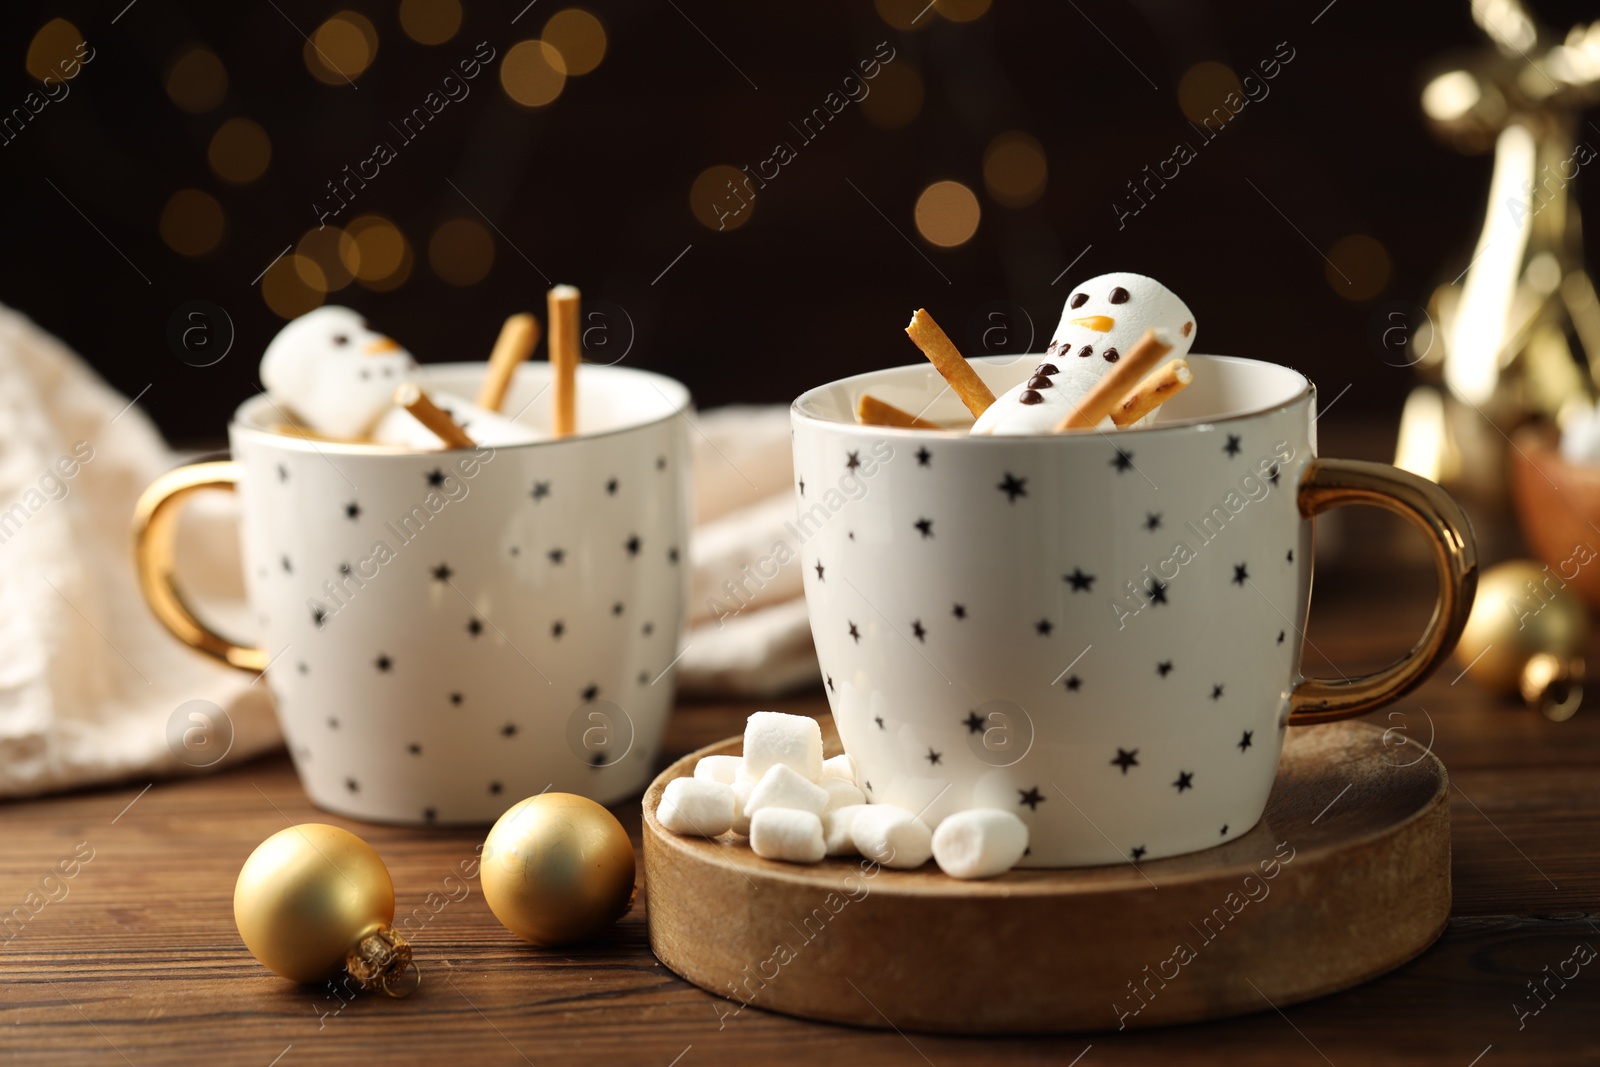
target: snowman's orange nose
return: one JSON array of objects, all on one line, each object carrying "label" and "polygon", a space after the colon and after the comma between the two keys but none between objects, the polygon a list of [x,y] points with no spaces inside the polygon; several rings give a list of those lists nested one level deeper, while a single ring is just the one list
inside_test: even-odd
[{"label": "snowman's orange nose", "polygon": [[367,343],[362,350],[364,355],[376,355],[399,350],[400,346],[391,338],[384,336],[375,339]]},{"label": "snowman's orange nose", "polygon": [[1078,325],[1100,332],[1108,332],[1114,327],[1114,321],[1111,317],[1103,315],[1094,315],[1070,320],[1071,324]]}]

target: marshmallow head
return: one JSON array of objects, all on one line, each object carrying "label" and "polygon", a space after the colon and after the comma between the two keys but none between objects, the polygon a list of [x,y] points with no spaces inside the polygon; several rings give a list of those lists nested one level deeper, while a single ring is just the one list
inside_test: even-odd
[{"label": "marshmallow head", "polygon": [[394,389],[417,370],[411,355],[389,338],[372,330],[361,315],[347,308],[326,305],[289,322],[268,345],[260,365],[261,379],[273,399],[291,410],[313,430],[334,437],[353,438],[366,434],[391,406]]},{"label": "marshmallow head", "polygon": [[1119,272],[1102,275],[1075,286],[1067,299],[1062,316],[1038,372],[1028,381],[1000,396],[974,425],[973,433],[1008,434],[1048,433],[1075,407],[1078,401],[1150,327],[1166,329],[1174,344],[1167,360],[1182,358],[1190,351],[1196,332],[1196,322],[1188,307],[1172,292],[1155,280],[1138,274]]}]

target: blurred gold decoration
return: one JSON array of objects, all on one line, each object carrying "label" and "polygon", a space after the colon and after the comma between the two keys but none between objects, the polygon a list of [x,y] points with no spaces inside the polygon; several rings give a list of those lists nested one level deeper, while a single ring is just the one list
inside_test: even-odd
[{"label": "blurred gold decoration", "polygon": [[272,151],[270,138],[260,125],[249,119],[236,117],[228,120],[220,126],[212,138],[208,151],[208,161],[212,170],[220,179],[235,184],[247,184],[260,178],[265,172],[270,162]]},{"label": "blurred gold decoration", "polygon": [[379,43],[376,29],[364,15],[351,11],[341,11],[327,19],[310,36],[303,49],[303,60],[311,75],[327,85],[341,86],[351,83],[367,69],[376,58]]},{"label": "blurred gold decoration", "polygon": [[486,228],[474,219],[459,218],[445,222],[435,230],[429,242],[428,259],[435,274],[449,285],[470,286],[482,281],[492,269],[495,252],[494,240]]},{"label": "blurred gold decoration", "polygon": [[263,300],[273,312],[283,319],[292,319],[308,312],[324,303],[327,286],[325,277],[314,260],[292,253],[280,258],[264,273],[259,284]]},{"label": "blurred gold decoration", "polygon": [[1043,148],[1035,138],[1021,130],[1000,134],[991,141],[985,152],[983,166],[985,186],[992,197],[1004,206],[1016,208],[1028,206],[1038,200],[1045,190],[1048,168]]},{"label": "blurred gold decoration", "polygon": [[1340,297],[1357,302],[1369,300],[1380,294],[1387,285],[1391,274],[1391,262],[1388,252],[1381,242],[1366,234],[1352,234],[1339,239],[1328,251],[1325,275],[1330,286]]},{"label": "blurred gold decoration", "polygon": [[1600,377],[1600,308],[1584,262],[1580,221],[1572,185],[1582,167],[1600,155],[1600,140],[1580,135],[1582,110],[1600,99],[1600,23],[1575,26],[1562,37],[1537,22],[1520,0],[1479,0],[1471,5],[1472,17],[1490,42],[1460,67],[1438,73],[1422,92],[1422,105],[1433,132],[1467,154],[1493,150],[1494,161],[1486,215],[1469,267],[1435,289],[1428,302],[1428,318],[1404,346],[1427,383],[1415,389],[1403,413],[1397,464],[1444,484],[1476,513],[1481,538],[1492,541],[1509,510],[1506,489],[1507,432],[1535,417],[1560,418],[1570,405],[1590,402]]},{"label": "blurred gold decoration", "polygon": [[296,247],[297,265],[304,263],[315,268],[316,274],[311,277],[301,276],[308,285],[320,277],[320,288],[327,292],[335,292],[348,286],[355,278],[354,265],[360,265],[360,252],[354,238],[336,226],[329,225],[321,228],[310,228],[302,237]]},{"label": "blurred gold decoration", "polygon": [[510,99],[524,107],[537,108],[550,104],[559,96],[564,88],[567,72],[561,53],[552,45],[540,39],[531,39],[516,43],[508,49],[501,63],[499,75],[502,88]]},{"label": "blurred gold decoration", "polygon": [[950,179],[931,183],[918,197],[914,210],[915,225],[920,235],[928,242],[940,247],[956,247],[971,239],[979,225],[981,210],[976,195],[964,184]]},{"label": "blurred gold decoration", "polygon": [[166,92],[175,105],[186,112],[197,114],[209,112],[219,106],[225,97],[228,85],[227,72],[220,58],[211,50],[203,46],[195,45],[183,52],[167,71],[165,82]]},{"label": "blurred gold decoration", "polygon": [[1239,78],[1232,68],[1218,61],[1206,60],[1193,65],[1181,77],[1177,90],[1179,107],[1189,121],[1199,124],[1212,117],[1214,109],[1223,108],[1225,115],[1231,115],[1232,109],[1225,108],[1224,99],[1231,93],[1243,100],[1245,94]]},{"label": "blurred gold decoration", "polygon": [[905,32],[923,29],[934,21],[930,16],[932,4],[929,0],[875,0],[875,7],[879,17],[893,28]]},{"label": "blurred gold decoration", "polygon": [[692,183],[689,195],[691,209],[696,219],[709,229],[724,232],[736,229],[748,222],[755,207],[756,192],[752,180],[739,168],[726,164],[717,164],[703,170]]},{"label": "blurred gold decoration", "polygon": [[194,257],[206,255],[216,248],[222,238],[225,226],[222,208],[210,194],[196,189],[180,189],[170,197],[163,208],[158,227],[160,235],[168,246],[182,255]]},{"label": "blurred gold decoration", "polygon": [[519,802],[503,814],[490,831],[483,846],[480,875],[485,901],[498,920],[516,935],[537,945],[564,945],[591,939],[605,931],[630,908],[635,892],[635,856],[627,832],[606,808],[591,800],[571,794],[544,793]]},{"label": "blurred gold decoration", "polygon": [[959,23],[973,21],[983,16],[989,10],[992,0],[933,0],[932,6],[940,15],[949,21]]},{"label": "blurred gold decoration", "polygon": [[924,93],[922,78],[909,59],[901,57],[891,64],[881,67],[877,78],[873,80],[870,92],[861,101],[859,106],[867,120],[881,129],[894,130],[903,128],[914,121],[922,108]]},{"label": "blurred gold decoration", "polygon": [[399,287],[409,276],[412,259],[409,243],[399,229],[389,219],[370,213],[353,219],[345,230],[354,243],[353,249],[346,253],[345,265],[363,286],[374,291],[387,291]]},{"label": "blurred gold decoration", "polygon": [[600,65],[607,49],[607,37],[604,27],[598,18],[586,10],[574,7],[559,11],[547,21],[540,38],[556,49],[562,57],[567,76],[581,76],[591,72]]},{"label": "blurred gold decoration", "polygon": [[79,60],[79,48],[85,44],[82,35],[73,23],[61,18],[54,18],[40,27],[32,39],[26,53],[25,68],[32,77],[42,82],[48,77],[57,81],[62,80],[65,69],[62,63],[73,64]]},{"label": "blurred gold decoration", "polygon": [[399,19],[403,30],[412,40],[425,45],[437,45],[450,41],[458,32],[462,19],[462,11],[459,0],[402,0],[399,10]]},{"label": "blurred gold decoration", "polygon": [[1520,696],[1529,707],[1558,722],[1571,717],[1581,704],[1590,624],[1585,605],[1550,568],[1531,561],[1516,560],[1500,564],[1482,573],[1471,615],[1453,654],[1474,681],[1500,696]]}]

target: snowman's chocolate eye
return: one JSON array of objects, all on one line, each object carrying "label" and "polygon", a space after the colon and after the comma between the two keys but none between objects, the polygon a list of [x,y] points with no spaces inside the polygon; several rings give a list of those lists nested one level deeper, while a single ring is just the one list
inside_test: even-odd
[{"label": "snowman's chocolate eye", "polygon": [[1125,288],[1115,286],[1109,295],[1109,301],[1113,304],[1121,304],[1127,302],[1131,296]]},{"label": "snowman's chocolate eye", "polygon": [[1087,358],[1093,355],[1093,350],[1091,346],[1085,345],[1080,350],[1077,355],[1081,358]]},{"label": "snowman's chocolate eye", "polygon": [[332,343],[337,346],[344,346],[349,343],[349,339],[346,335],[338,334],[332,337]]},{"label": "snowman's chocolate eye", "polygon": [[1087,294],[1083,293],[1078,293],[1071,298],[1070,307],[1074,309],[1080,308],[1083,304],[1087,302],[1088,298]]},{"label": "snowman's chocolate eye", "polygon": [[1109,363],[1116,363],[1120,357],[1118,351],[1114,348],[1108,348],[1102,355],[1104,360]]}]

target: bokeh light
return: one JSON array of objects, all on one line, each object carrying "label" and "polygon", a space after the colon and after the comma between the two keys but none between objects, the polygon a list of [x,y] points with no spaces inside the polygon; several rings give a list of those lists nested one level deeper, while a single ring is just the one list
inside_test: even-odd
[{"label": "bokeh light", "polygon": [[1327,257],[1330,262],[1325,267],[1325,276],[1331,288],[1341,296],[1353,301],[1365,301],[1380,294],[1388,283],[1391,273],[1391,261],[1385,246],[1374,238],[1364,234],[1351,234],[1340,239],[1330,248]]},{"label": "bokeh light", "polygon": [[218,107],[225,97],[228,86],[228,77],[226,69],[219,57],[207,47],[195,45],[184,51],[168,69],[165,82],[166,92],[175,105],[184,111],[195,114],[206,113]]},{"label": "bokeh light", "polygon": [[434,232],[429,242],[428,257],[430,265],[437,276],[448,284],[459,286],[470,286],[482,281],[489,273],[494,262],[495,250],[494,240],[486,228],[474,219],[458,218],[443,223]]},{"label": "bokeh light", "polygon": [[[315,285],[328,293],[337,291],[349,285],[354,278],[353,265],[359,265],[359,249],[354,239],[339,227],[328,225],[320,229],[312,228],[304,234],[295,248],[297,270],[301,264],[310,265],[301,278],[309,285]],[[315,273],[310,272],[309,267],[315,267]]]},{"label": "bokeh light", "polygon": [[931,6],[930,0],[875,0],[875,7],[880,18],[894,28],[903,31],[921,30],[934,21],[929,10]]},{"label": "bokeh light", "polygon": [[462,19],[462,11],[459,0],[402,0],[399,10],[399,19],[403,30],[412,40],[425,45],[437,45],[450,41],[458,32]]},{"label": "bokeh light", "polygon": [[985,186],[995,200],[1007,207],[1024,207],[1038,200],[1045,190],[1048,168],[1043,148],[1035,138],[1023,131],[1012,131],[996,136],[985,151],[983,167]]},{"label": "bokeh light", "polygon": [[1233,69],[1222,63],[1208,60],[1193,64],[1180,79],[1177,92],[1180,109],[1190,121],[1198,124],[1211,118],[1213,131],[1222,122],[1231,121],[1232,111],[1223,103],[1229,92],[1238,94],[1238,99],[1243,100],[1243,88]]},{"label": "bokeh light", "polygon": [[282,257],[264,272],[260,284],[262,298],[273,312],[284,319],[293,319],[314,309],[324,303],[326,286],[317,265],[296,254],[290,254]]},{"label": "bokeh light", "polygon": [[215,249],[221,241],[225,227],[225,217],[220,204],[210,195],[202,190],[187,188],[176,191],[164,205],[158,227],[162,240],[174,251],[186,256],[196,257],[206,255]]},{"label": "bokeh light", "polygon": [[213,136],[208,151],[208,161],[213,172],[222,180],[235,184],[247,184],[260,178],[268,167],[272,153],[271,141],[265,130],[257,123],[249,119],[236,117],[228,120],[221,125]]},{"label": "bokeh light", "polygon": [[751,191],[756,186],[739,168],[725,164],[718,164],[703,170],[692,183],[689,195],[691,209],[696,219],[709,229],[722,232],[734,230],[748,222],[754,212],[755,198]]},{"label": "bokeh light", "polygon": [[977,230],[981,215],[981,210],[976,196],[970,188],[957,181],[945,180],[932,183],[919,195],[914,210],[915,225],[921,236],[930,243],[940,247],[956,247],[970,240]]},{"label": "bokeh light", "polygon": [[913,122],[921,110],[924,98],[923,82],[919,72],[908,60],[899,59],[894,63],[880,67],[877,77],[867,84],[870,90],[859,106],[868,121],[879,128],[889,130],[901,129]]},{"label": "bokeh light", "polygon": [[54,18],[42,26],[35,34],[27,50],[25,64],[27,72],[40,82],[48,77],[58,81],[64,77],[63,63],[67,64],[66,70],[74,70],[73,64],[78,62],[77,53],[84,40],[76,26],[63,18]]},{"label": "bokeh light", "polygon": [[396,288],[408,279],[413,259],[409,243],[399,229],[387,219],[378,215],[363,215],[351,221],[345,230],[354,242],[354,249],[343,259],[347,267],[364,287],[376,291],[386,291]]},{"label": "bokeh light", "polygon": [[519,41],[507,51],[501,63],[500,79],[503,90],[515,102],[527,108],[543,107],[554,101],[563,90],[566,78],[566,70],[562,56],[556,48],[540,39]]},{"label": "bokeh light", "polygon": [[1456,70],[1440,75],[1428,83],[1422,94],[1422,106],[1427,116],[1440,121],[1453,121],[1467,114],[1481,100],[1482,92],[1477,78],[1465,70]]},{"label": "bokeh light", "polygon": [[312,34],[303,48],[304,62],[312,76],[329,85],[345,85],[360,76],[375,60],[378,49],[378,36],[371,22],[363,15],[350,11],[341,11],[323,22]]},{"label": "bokeh light", "polygon": [[991,7],[991,0],[933,0],[934,11],[949,21],[960,23],[973,21],[983,16]]},{"label": "bokeh light", "polygon": [[599,66],[606,52],[607,36],[604,27],[597,17],[582,8],[569,8],[556,13],[548,20],[542,32],[541,39],[556,49],[563,59],[565,73],[569,76],[583,76]]}]

